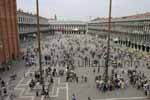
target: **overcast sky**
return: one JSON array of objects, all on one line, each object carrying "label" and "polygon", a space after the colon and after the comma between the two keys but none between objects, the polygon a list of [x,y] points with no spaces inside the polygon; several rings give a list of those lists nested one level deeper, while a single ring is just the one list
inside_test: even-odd
[{"label": "overcast sky", "polygon": [[[56,14],[59,20],[89,20],[90,18],[101,17],[106,17],[108,16],[108,12],[109,0],[39,0],[40,8],[40,16],[43,16],[48,18],[52,17]],[[111,0],[113,1],[112,10],[112,15],[113,17],[122,16],[133,15],[131,14],[141,13],[150,12],[150,0]],[[24,10],[25,11],[35,13],[36,9],[35,3],[36,5],[36,0],[17,0],[17,6],[18,10],[20,8]]]}]

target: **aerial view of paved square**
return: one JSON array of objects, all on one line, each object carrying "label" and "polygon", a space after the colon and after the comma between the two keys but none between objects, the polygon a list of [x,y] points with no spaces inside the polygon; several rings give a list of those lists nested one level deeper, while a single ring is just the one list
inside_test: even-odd
[{"label": "aerial view of paved square", "polygon": [[[56,0],[0,0],[0,100],[150,100],[150,11],[149,13],[150,2],[146,0],[139,1],[123,0],[97,0],[93,1],[89,0],[64,0],[60,1]],[[128,4],[128,9],[124,6]],[[50,16],[54,15],[54,17]]]}]

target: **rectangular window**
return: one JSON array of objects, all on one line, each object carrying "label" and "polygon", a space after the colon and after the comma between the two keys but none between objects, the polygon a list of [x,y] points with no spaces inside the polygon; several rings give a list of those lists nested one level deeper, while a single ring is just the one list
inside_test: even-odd
[{"label": "rectangular window", "polygon": [[20,20],[21,18],[20,22],[21,20],[21,24],[23,20],[22,21],[23,18],[21,16]]}]

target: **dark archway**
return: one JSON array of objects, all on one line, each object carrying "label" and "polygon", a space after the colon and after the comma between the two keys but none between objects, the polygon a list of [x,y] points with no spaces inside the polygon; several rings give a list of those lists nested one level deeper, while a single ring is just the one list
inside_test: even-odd
[{"label": "dark archway", "polygon": [[136,43],[135,45],[135,49],[138,49],[138,45]]},{"label": "dark archway", "polygon": [[142,45],[142,51],[145,51],[145,47],[146,46]]},{"label": "dark archway", "polygon": [[126,45],[126,41],[123,40],[123,45]]},{"label": "dark archway", "polygon": [[141,50],[141,45],[138,45],[138,49]]},{"label": "dark archway", "polygon": [[128,41],[126,39],[125,43],[126,41],[125,45],[128,46]]},{"label": "dark archway", "polygon": [[150,47],[148,45],[146,48],[146,52],[149,52],[150,51]]},{"label": "dark archway", "polygon": [[131,43],[131,48],[134,48],[134,43]]}]

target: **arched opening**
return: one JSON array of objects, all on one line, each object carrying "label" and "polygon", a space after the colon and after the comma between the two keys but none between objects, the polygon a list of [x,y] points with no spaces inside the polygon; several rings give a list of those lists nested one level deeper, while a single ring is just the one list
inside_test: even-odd
[{"label": "arched opening", "polygon": [[138,45],[138,50],[141,50],[141,45]]},{"label": "arched opening", "polygon": [[142,45],[142,51],[145,51],[145,47],[146,46]]},{"label": "arched opening", "polygon": [[146,52],[149,52],[150,51],[150,47],[148,45],[146,48]]},{"label": "arched opening", "polygon": [[135,45],[135,49],[138,49],[138,45],[136,43]]},{"label": "arched opening", "polygon": [[131,48],[134,48],[134,43],[131,43]]}]

